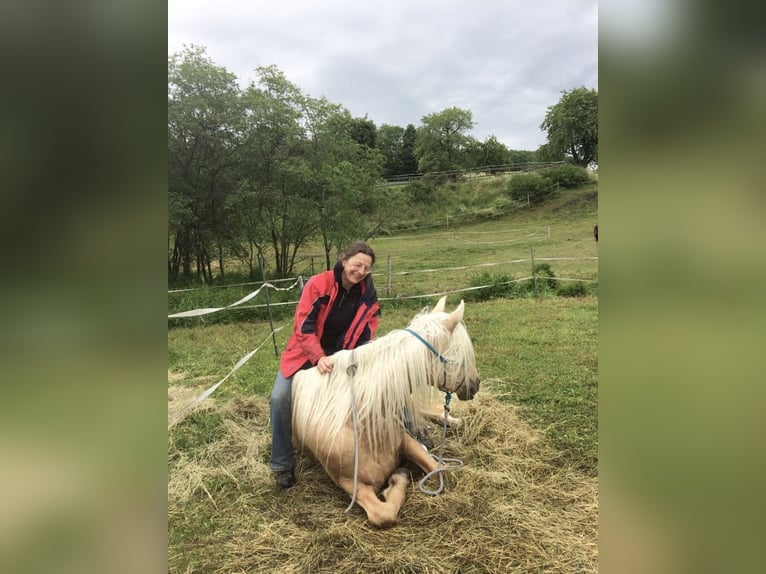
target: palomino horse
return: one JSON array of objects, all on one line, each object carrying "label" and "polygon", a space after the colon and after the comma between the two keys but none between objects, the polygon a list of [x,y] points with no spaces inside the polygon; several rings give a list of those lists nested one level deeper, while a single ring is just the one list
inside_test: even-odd
[{"label": "palomino horse", "polygon": [[451,313],[444,312],[446,296],[429,312],[425,311],[414,317],[407,329],[396,330],[354,350],[342,350],[333,355],[334,367],[330,374],[319,374],[316,368],[300,371],[294,376],[292,388],[292,420],[294,445],[315,458],[324,468],[332,480],[365,510],[371,525],[383,528],[395,525],[406,496],[408,473],[400,464],[406,456],[428,474],[441,467],[405,429],[404,413],[409,412],[417,426],[424,424],[432,399],[432,388],[455,394],[462,400],[471,400],[479,388],[480,381],[476,367],[473,346],[462,321],[464,310],[463,302]]}]

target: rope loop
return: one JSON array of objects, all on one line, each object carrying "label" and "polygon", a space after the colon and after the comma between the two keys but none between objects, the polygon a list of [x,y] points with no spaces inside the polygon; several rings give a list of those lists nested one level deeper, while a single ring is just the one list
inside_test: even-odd
[{"label": "rope loop", "polygon": [[[465,465],[462,460],[451,458],[444,458],[443,453],[446,440],[446,432],[448,420],[449,404],[451,397],[451,393],[446,391],[445,395],[444,416],[442,428],[442,441],[438,455],[429,454],[434,460],[440,464],[440,467],[426,474],[419,482],[418,486],[420,491],[428,495],[434,496],[440,494],[444,489],[444,471],[457,469]],[[439,487],[435,490],[431,490],[425,487],[426,481],[437,473],[439,477]]]}]

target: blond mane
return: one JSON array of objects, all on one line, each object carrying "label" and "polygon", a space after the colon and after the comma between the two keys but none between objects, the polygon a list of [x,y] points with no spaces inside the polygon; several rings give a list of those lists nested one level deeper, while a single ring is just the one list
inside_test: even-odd
[{"label": "blond mane", "polygon": [[396,330],[354,350],[344,350],[333,355],[334,367],[332,374],[322,375],[314,368],[297,373],[293,382],[293,420],[301,436],[326,436],[326,452],[330,452],[334,439],[341,434],[341,430],[352,424],[352,381],[359,434],[374,452],[396,448],[402,427],[405,409],[410,413],[416,425],[422,425],[421,411],[435,400],[435,387],[444,390],[456,390],[465,376],[465,365],[473,365],[475,360],[472,344],[463,323],[459,322],[450,333],[443,323],[449,314],[442,311],[431,312],[424,310],[407,325],[432,345],[448,361],[442,362],[437,355],[413,334],[405,330]]}]

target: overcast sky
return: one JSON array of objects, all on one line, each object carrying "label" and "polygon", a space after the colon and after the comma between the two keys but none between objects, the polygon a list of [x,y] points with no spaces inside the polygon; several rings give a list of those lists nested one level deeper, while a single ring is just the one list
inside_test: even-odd
[{"label": "overcast sky", "polygon": [[420,125],[422,116],[454,106],[471,111],[476,125],[471,134],[480,141],[493,134],[510,149],[533,150],[546,141],[546,133],[538,129],[548,107],[557,103],[562,91],[578,87],[598,88],[598,0],[388,0],[381,2],[353,0],[168,0],[168,54],[180,51],[185,43],[204,46],[213,62],[238,76],[243,88],[255,79],[255,67],[275,64],[303,93],[342,105],[356,117],[366,116],[378,125]]}]

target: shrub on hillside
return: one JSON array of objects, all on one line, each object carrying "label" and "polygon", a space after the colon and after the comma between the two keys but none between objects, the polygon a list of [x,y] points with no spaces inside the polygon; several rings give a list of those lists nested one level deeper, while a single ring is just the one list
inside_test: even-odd
[{"label": "shrub on hillside", "polygon": [[586,169],[581,167],[569,164],[566,164],[545,170],[542,173],[543,178],[548,181],[548,185],[557,185],[564,188],[574,188],[591,181],[590,177]]},{"label": "shrub on hillside", "polygon": [[557,293],[559,296],[570,297],[582,297],[588,295],[588,289],[584,282],[568,282],[560,284],[557,289]]},{"label": "shrub on hillside", "polygon": [[531,278],[517,284],[516,291],[517,296],[524,297],[539,296],[547,294],[556,294],[557,282],[555,279],[555,274],[548,263],[542,263],[534,265],[534,280]]},{"label": "shrub on hillside", "polygon": [[510,298],[514,296],[516,284],[512,282],[513,278],[507,275],[503,275],[493,276],[487,271],[472,277],[469,283],[471,287],[487,286],[482,288],[464,292],[463,297],[467,302],[476,302],[485,301],[497,298]]},{"label": "shrub on hillside", "polygon": [[541,263],[534,266],[534,274],[536,278],[538,290],[543,289],[555,291],[557,286],[557,282],[555,279],[555,275],[549,263]]},{"label": "shrub on hillside", "polygon": [[538,173],[528,173],[514,174],[510,179],[508,185],[508,192],[511,198],[516,201],[525,201],[528,199],[533,200],[543,196],[550,190],[551,183]]},{"label": "shrub on hillside", "polygon": [[431,199],[433,192],[433,186],[428,184],[421,179],[408,183],[405,189],[415,203],[426,203]]}]

